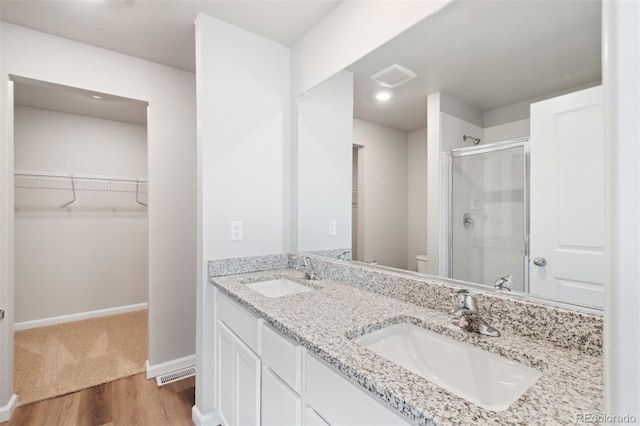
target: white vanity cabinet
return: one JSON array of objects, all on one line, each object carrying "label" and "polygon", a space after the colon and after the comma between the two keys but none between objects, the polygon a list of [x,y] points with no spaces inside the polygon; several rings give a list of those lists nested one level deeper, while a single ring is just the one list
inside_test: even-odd
[{"label": "white vanity cabinet", "polygon": [[261,362],[259,357],[246,345],[222,322],[218,320],[216,337],[219,379],[218,384],[218,403],[219,413],[226,425],[255,425],[260,424],[260,404]]},{"label": "white vanity cabinet", "polygon": [[309,353],[302,346],[279,333],[232,300],[216,291],[216,335],[218,411],[225,425],[303,426],[350,425],[356,426],[391,425],[408,424],[404,419],[326,364]]},{"label": "white vanity cabinet", "polygon": [[218,293],[216,299],[216,334],[215,338],[217,361],[216,365],[218,381],[217,386],[217,405],[219,414],[226,425],[259,425],[261,413],[261,360],[257,354],[258,340],[258,326],[261,321],[239,305]]}]

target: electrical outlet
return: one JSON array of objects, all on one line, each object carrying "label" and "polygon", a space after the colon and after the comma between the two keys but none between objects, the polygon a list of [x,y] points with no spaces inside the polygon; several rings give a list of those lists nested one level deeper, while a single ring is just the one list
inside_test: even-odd
[{"label": "electrical outlet", "polygon": [[336,220],[329,220],[329,235],[331,236],[335,236],[337,233],[337,227]]},{"label": "electrical outlet", "polygon": [[231,240],[234,241],[242,240],[243,238],[243,228],[242,221],[232,221],[231,224]]}]

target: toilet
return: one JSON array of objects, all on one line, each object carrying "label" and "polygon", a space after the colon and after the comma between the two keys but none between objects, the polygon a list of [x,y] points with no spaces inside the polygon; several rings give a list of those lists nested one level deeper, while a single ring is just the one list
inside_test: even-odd
[{"label": "toilet", "polygon": [[418,272],[423,274],[427,274],[427,263],[428,259],[427,255],[418,255],[416,256],[417,266],[417,270]]}]

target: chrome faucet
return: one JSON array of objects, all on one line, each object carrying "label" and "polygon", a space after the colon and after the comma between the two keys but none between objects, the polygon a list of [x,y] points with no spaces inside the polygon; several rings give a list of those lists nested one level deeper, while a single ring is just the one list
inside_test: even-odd
[{"label": "chrome faucet", "polygon": [[489,325],[482,317],[479,312],[477,304],[477,294],[466,289],[462,289],[450,294],[455,298],[455,308],[450,312],[454,315],[450,322],[466,331],[475,332],[485,335],[495,337],[500,337],[500,332]]},{"label": "chrome faucet", "polygon": [[298,265],[295,267],[305,273],[305,278],[311,280],[319,280],[320,278],[313,265],[309,256],[304,256],[302,265]]},{"label": "chrome faucet", "polygon": [[499,277],[494,283],[494,288],[499,291],[499,290],[512,291],[513,283],[512,277],[511,275],[507,275],[503,277]]},{"label": "chrome faucet", "polygon": [[346,260],[346,255],[350,253],[350,250],[348,249],[346,250],[344,250],[341,254],[337,256],[337,259],[342,260]]}]

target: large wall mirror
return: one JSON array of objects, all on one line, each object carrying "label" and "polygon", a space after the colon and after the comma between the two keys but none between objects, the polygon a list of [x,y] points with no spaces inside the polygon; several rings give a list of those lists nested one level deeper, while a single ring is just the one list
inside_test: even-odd
[{"label": "large wall mirror", "polygon": [[298,251],[474,283],[501,291],[521,292],[574,304],[601,307],[604,301],[604,124],[601,51],[601,1],[455,1],[298,98]]}]

